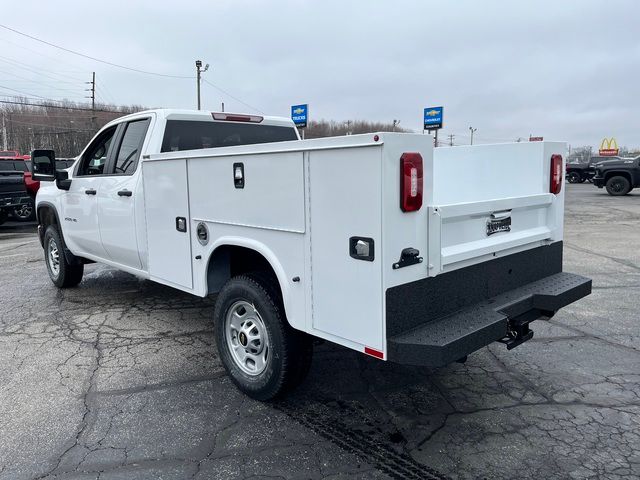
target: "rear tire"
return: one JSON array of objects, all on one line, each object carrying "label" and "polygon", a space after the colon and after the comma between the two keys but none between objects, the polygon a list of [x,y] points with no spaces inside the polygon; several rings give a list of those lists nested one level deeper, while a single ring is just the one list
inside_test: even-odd
[{"label": "rear tire", "polygon": [[34,207],[32,203],[28,203],[15,207],[12,213],[12,215],[16,221],[21,222],[33,221],[36,217]]},{"label": "rear tire", "polygon": [[613,196],[622,196],[628,194],[631,190],[631,185],[629,181],[626,177],[622,176],[613,176],[607,180],[606,185],[606,189],[609,194]]},{"label": "rear tire", "polygon": [[64,253],[64,245],[60,234],[55,226],[51,225],[46,230],[43,243],[44,247],[45,261],[50,278],[55,285],[60,288],[65,288],[77,286],[81,281],[83,276],[84,268],[84,264],[70,264],[67,259]]},{"label": "rear tire", "polygon": [[0,210],[0,225],[4,224],[7,220],[8,219],[8,215],[5,210]]},{"label": "rear tire", "polygon": [[290,327],[287,321],[279,292],[270,277],[259,274],[246,274],[231,278],[224,286],[218,296],[214,312],[214,329],[219,355],[225,369],[233,382],[242,392],[255,399],[263,401],[272,399],[290,390],[302,382],[308,372],[311,361],[312,342],[309,336]]},{"label": "rear tire", "polygon": [[573,184],[576,183],[580,183],[581,179],[582,179],[581,175],[577,172],[573,171],[567,173],[566,177],[568,182]]}]

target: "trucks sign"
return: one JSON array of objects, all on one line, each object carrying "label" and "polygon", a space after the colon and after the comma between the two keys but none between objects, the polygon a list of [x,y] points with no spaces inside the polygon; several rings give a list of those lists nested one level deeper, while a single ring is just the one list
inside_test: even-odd
[{"label": "trucks sign", "polygon": [[437,107],[430,107],[424,109],[424,130],[436,130],[442,128],[443,122],[443,106]]},{"label": "trucks sign", "polygon": [[308,104],[304,104],[300,105],[295,105],[291,107],[291,118],[295,125],[299,128],[303,128],[307,126],[308,118]]}]

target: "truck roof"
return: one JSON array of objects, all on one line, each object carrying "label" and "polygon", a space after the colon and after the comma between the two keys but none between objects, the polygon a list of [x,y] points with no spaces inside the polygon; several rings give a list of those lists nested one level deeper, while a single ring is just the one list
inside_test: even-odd
[{"label": "truck roof", "polygon": [[232,117],[244,116],[258,118],[262,119],[258,123],[264,125],[285,126],[295,128],[293,121],[289,118],[285,117],[258,115],[245,113],[229,112],[216,112],[205,110],[175,109],[150,109],[121,117],[109,123],[118,123],[125,119],[137,117],[144,114],[153,113],[159,117],[168,120],[214,121],[225,121],[221,119],[214,119],[213,114],[222,116],[225,115]]}]

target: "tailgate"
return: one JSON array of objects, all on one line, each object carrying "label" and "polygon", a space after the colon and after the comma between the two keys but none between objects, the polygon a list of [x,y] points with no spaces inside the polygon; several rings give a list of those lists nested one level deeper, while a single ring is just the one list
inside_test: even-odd
[{"label": "tailgate", "polygon": [[463,267],[501,255],[532,248],[562,239],[562,230],[564,203],[564,190],[557,195],[549,193],[551,160],[553,154],[565,154],[566,144],[557,142],[521,143],[434,149],[433,177],[425,181],[432,182],[431,189],[426,185],[427,195],[430,275]]},{"label": "tailgate", "polygon": [[11,194],[22,194],[26,193],[26,187],[24,181],[24,176],[23,172],[7,171],[0,171],[0,196]]}]

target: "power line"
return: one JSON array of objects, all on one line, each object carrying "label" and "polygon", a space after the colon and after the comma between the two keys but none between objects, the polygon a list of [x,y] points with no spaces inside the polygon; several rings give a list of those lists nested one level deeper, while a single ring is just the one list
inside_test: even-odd
[{"label": "power line", "polygon": [[[0,56],[3,60],[2,61],[16,67],[25,69],[39,75],[44,75],[55,80],[61,80],[57,77],[61,77],[73,80],[77,82],[83,81],[82,80],[72,76],[44,69],[42,67],[23,62],[10,57]],[[42,72],[49,72],[49,75]],[[56,77],[52,77],[51,75],[55,75]]]},{"label": "power line", "polygon": [[188,76],[165,74],[142,70],[118,64],[104,60],[79,52],[60,46],[19,31],[5,25],[0,24],[0,27],[20,35],[69,53],[95,61],[119,68],[139,73],[163,77],[188,79],[192,79],[195,77]]},{"label": "power line", "polygon": [[24,95],[32,96],[47,100],[46,97],[42,97],[42,96],[30,93],[24,92],[14,89],[0,85],[0,88],[8,90]]},{"label": "power line", "polygon": [[265,114],[265,113],[256,107],[253,106],[247,103],[232,95],[226,91],[204,78],[202,78],[202,82],[203,81],[214,88],[218,90],[229,97],[250,108],[260,113]]}]

